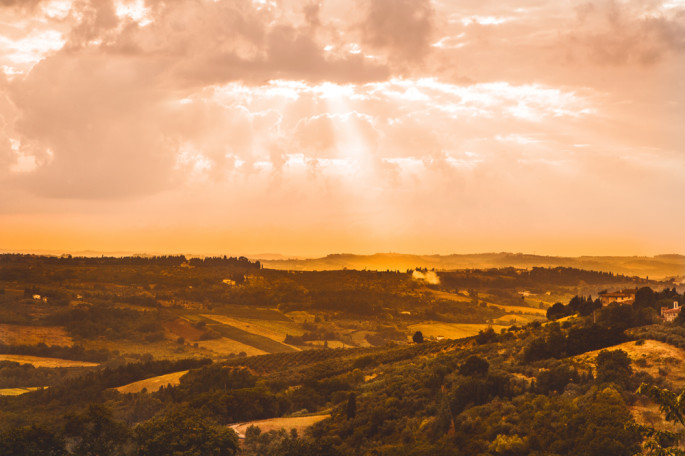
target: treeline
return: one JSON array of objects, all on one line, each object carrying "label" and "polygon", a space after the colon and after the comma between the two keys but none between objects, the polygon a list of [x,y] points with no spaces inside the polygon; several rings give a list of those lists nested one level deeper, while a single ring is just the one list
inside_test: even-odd
[{"label": "treeline", "polygon": [[261,267],[259,261],[253,262],[244,257],[212,257],[187,259],[183,256],[137,257],[58,257],[12,254],[1,254],[0,259],[0,281],[19,282],[37,285],[61,283],[66,281],[100,283],[117,283],[128,286],[133,285],[144,286],[165,281],[171,285],[178,279],[204,277],[213,271],[223,276],[227,271],[247,273],[259,271]]},{"label": "treeline", "polygon": [[566,286],[575,286],[582,282],[587,284],[622,283],[634,281],[635,278],[609,272],[595,271],[590,271],[576,268],[562,267],[547,268],[543,267],[534,267],[529,270],[509,267],[497,269],[475,269],[439,272],[441,284],[444,288],[455,290],[467,288],[510,288],[518,286],[530,287],[543,285]]},{"label": "treeline", "polygon": [[56,385],[69,378],[73,378],[83,374],[85,371],[95,369],[92,367],[68,367],[57,368],[35,367],[31,364],[11,361],[0,361],[0,388],[14,388],[47,387]]},{"label": "treeline", "polygon": [[49,346],[44,343],[39,343],[35,345],[13,345],[0,343],[0,353],[5,354],[58,358],[81,361],[99,363],[105,362],[112,358],[114,354],[106,349],[86,349],[82,346],[77,344],[70,346],[61,346],[53,345]]},{"label": "treeline", "polygon": [[618,344],[628,339],[624,334],[624,328],[614,325],[610,326],[594,324],[586,327],[573,327],[566,331],[562,330],[558,324],[553,324],[547,329],[545,335],[536,337],[524,349],[523,358],[526,362],[531,362],[551,358],[561,358],[572,356]]},{"label": "treeline", "polygon": [[593,300],[591,296],[586,297],[578,296],[574,296],[567,305],[559,302],[556,303],[547,309],[546,315],[549,320],[557,320],[564,317],[574,315],[586,316],[591,314],[596,310],[603,307],[599,298]]},{"label": "treeline", "polygon": [[109,256],[91,257],[66,255],[58,256],[50,256],[26,254],[0,254],[0,266],[12,264],[27,264],[31,265],[40,264],[70,266],[92,266],[115,265],[136,265],[140,266],[151,265],[170,267],[188,263],[193,266],[236,266],[260,269],[261,265],[259,261],[253,262],[243,256],[238,257],[220,256],[194,258],[188,259],[183,255],[143,256],[125,256],[119,257]]}]

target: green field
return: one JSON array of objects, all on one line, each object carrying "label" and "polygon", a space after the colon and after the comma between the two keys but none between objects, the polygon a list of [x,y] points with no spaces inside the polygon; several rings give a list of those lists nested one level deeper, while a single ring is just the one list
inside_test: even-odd
[{"label": "green field", "polygon": [[529,323],[532,321],[541,320],[541,318],[537,316],[531,315],[511,314],[507,314],[492,321],[496,324],[503,325],[524,325]]},{"label": "green field", "polygon": [[114,389],[121,393],[139,393],[144,389],[148,392],[154,392],[159,390],[163,386],[171,385],[174,386],[180,384],[180,378],[188,372],[188,370],[181,371],[158,376],[135,382],[134,382]]},{"label": "green field", "polygon": [[216,331],[224,337],[228,338],[253,347],[268,353],[290,352],[297,351],[297,349],[260,335],[248,332],[234,326],[225,324],[218,320],[216,316],[207,315],[203,315],[208,321],[207,326]]},{"label": "green field", "polygon": [[267,321],[280,321],[289,322],[290,320],[282,313],[274,309],[255,307],[232,305],[221,309],[223,314],[236,318],[243,318]]},{"label": "green field", "polygon": [[231,425],[230,427],[236,431],[240,438],[244,438],[245,431],[251,426],[259,427],[262,432],[277,431],[275,430],[285,429],[286,431],[295,430],[300,434],[307,428],[318,422],[330,417],[327,413],[326,415],[317,415],[297,417],[293,417],[277,418],[253,421]]},{"label": "green field", "polygon": [[97,363],[69,360],[57,358],[53,358],[10,354],[0,354],[0,361],[10,361],[22,364],[30,364],[36,367],[58,368],[73,367],[91,367],[98,366]]},{"label": "green field", "polygon": [[289,320],[284,321],[280,320],[262,320],[242,318],[241,319],[219,315],[202,314],[203,316],[219,322],[225,325],[231,326],[250,333],[268,338],[276,342],[281,343],[288,334],[293,335],[301,335],[305,332],[299,325]]},{"label": "green field", "polygon": [[225,356],[231,354],[237,354],[244,353],[248,356],[254,356],[269,353],[254,347],[226,337],[220,337],[220,338],[202,341],[197,342],[199,347],[204,350],[207,350],[217,355]]}]

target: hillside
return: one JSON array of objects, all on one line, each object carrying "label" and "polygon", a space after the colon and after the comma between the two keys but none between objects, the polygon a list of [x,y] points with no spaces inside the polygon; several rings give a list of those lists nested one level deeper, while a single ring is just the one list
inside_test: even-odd
[{"label": "hillside", "polygon": [[[317,350],[270,354],[196,366],[181,376],[182,363],[150,363],[110,369],[45,390],[0,399],[4,412],[0,419],[0,430],[33,423],[53,435],[62,432],[62,422],[98,420],[111,428],[121,426],[136,431],[129,436],[141,448],[149,444],[150,432],[162,432],[162,426],[184,436],[184,426],[179,410],[206,426],[228,425],[239,432],[241,455],[315,455],[380,454],[512,455],[541,454],[597,456],[609,454],[633,456],[643,438],[625,425],[633,420],[663,426],[657,407],[632,392],[643,381],[669,387],[678,385],[684,377],[682,364],[674,361],[685,359],[685,350],[651,340],[626,342],[613,325],[594,328],[590,322],[578,320],[577,325],[532,325],[500,332],[484,331],[475,337],[402,346]],[[565,351],[532,359],[527,354],[539,339],[561,341]],[[173,377],[174,384],[157,389],[107,389],[119,386],[145,384],[146,380],[130,381],[148,376],[147,384]],[[124,435],[108,440],[110,446],[126,452]],[[681,331],[677,326],[661,326],[662,331]],[[85,435],[76,429],[70,438],[81,439]],[[50,409],[34,407],[50,400]],[[0,449],[7,436],[0,431]],[[277,429],[297,429],[295,434]],[[170,375],[148,377],[166,372]]]},{"label": "hillside", "polygon": [[647,286],[659,288],[673,283],[572,268],[530,268],[473,269],[435,272],[426,270],[378,271],[337,270],[333,271],[288,271],[268,269],[245,258],[120,257],[45,257],[26,255],[0,255],[0,343],[10,346],[40,344],[98,350],[131,360],[144,356],[169,359],[193,357],[225,358],[321,348],[382,346],[390,342],[406,344],[417,330],[433,338],[471,336],[492,324],[498,328],[545,319],[546,309],[558,302],[566,302],[575,295],[596,295],[600,290]]},{"label": "hillside", "polygon": [[[571,268],[511,268],[444,271],[279,271],[240,258],[188,259],[181,257],[141,258],[61,258],[0,255],[0,313],[5,331],[0,334],[0,410],[0,455],[39,441],[54,454],[76,453],[83,442],[99,441],[109,449],[100,453],[145,456],[153,454],[194,454],[198,444],[189,435],[229,456],[239,449],[245,456],[346,455],[532,455],[631,456],[639,450],[644,435],[633,424],[664,426],[656,405],[634,392],[642,382],[677,389],[685,382],[680,360],[685,360],[685,330],[680,319],[666,325],[657,317],[660,306],[685,302],[672,283]],[[633,304],[601,306],[598,290],[637,288]],[[216,455],[209,448],[196,454]],[[31,336],[22,344],[22,333]]]}]

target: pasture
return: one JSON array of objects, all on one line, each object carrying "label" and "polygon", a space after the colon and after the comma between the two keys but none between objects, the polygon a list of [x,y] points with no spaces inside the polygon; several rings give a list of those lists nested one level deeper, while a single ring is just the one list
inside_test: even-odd
[{"label": "pasture", "polygon": [[0,396],[16,396],[24,394],[33,391],[41,389],[41,387],[28,387],[24,388],[0,388]]},{"label": "pasture", "polygon": [[202,341],[197,342],[200,347],[215,353],[215,354],[220,355],[238,354],[243,352],[248,356],[252,356],[266,354],[267,352],[251,346],[226,337],[222,337],[220,338]]},{"label": "pasture", "polygon": [[254,334],[268,338],[279,343],[283,343],[283,341],[288,334],[295,336],[304,335],[304,330],[300,328],[297,324],[289,320],[263,320],[240,318],[241,319],[220,315],[210,315],[206,314],[205,317],[242,330]]},{"label": "pasture", "polygon": [[9,324],[0,324],[0,343],[11,345],[35,345],[39,343],[43,343],[47,345],[69,346],[73,346],[73,341],[64,328],[56,326],[33,326]]},{"label": "pasture", "polygon": [[188,372],[188,370],[184,370],[150,378],[114,388],[117,391],[123,394],[130,393],[139,393],[144,389],[148,392],[156,392],[163,386],[169,385],[174,386],[180,384],[180,378]]},{"label": "pasture", "polygon": [[[632,362],[631,366],[634,371],[643,371],[656,378],[661,377],[664,372],[670,383],[674,386],[675,390],[679,390],[685,387],[685,350],[679,348],[663,342],[652,340],[645,340],[639,345],[634,341],[627,342],[606,348],[605,350],[622,350],[626,352],[630,358]],[[601,350],[596,350],[573,357],[574,359],[586,364],[590,364],[595,365],[597,356]]]},{"label": "pasture", "polygon": [[0,361],[8,361],[17,362],[23,364],[30,364],[36,367],[58,368],[71,367],[94,367],[100,364],[95,363],[54,358],[32,356],[8,354],[0,354]]},{"label": "pasture", "polygon": [[502,325],[524,325],[536,320],[540,320],[542,318],[529,314],[525,315],[517,314],[507,314],[493,320],[495,324]]},{"label": "pasture", "polygon": [[230,427],[236,431],[240,438],[244,438],[246,430],[251,426],[256,426],[263,432],[276,431],[284,428],[287,431],[294,429],[301,435],[304,430],[316,423],[330,417],[330,414],[318,415],[296,417],[276,418],[246,422],[230,425]]},{"label": "pasture", "polygon": [[225,322],[234,320],[229,317],[218,315],[203,314],[202,316],[210,321],[206,325],[220,334],[224,337],[253,347],[267,353],[290,352],[299,350],[298,349],[261,335],[255,333],[249,332]]},{"label": "pasture", "polygon": [[[656,378],[667,378],[676,394],[685,387],[685,350],[673,346],[663,342],[652,340],[645,340],[640,345],[633,341],[627,342],[606,348],[605,351],[622,350],[626,352],[632,361],[631,366],[634,371],[643,371]],[[652,425],[658,429],[674,432],[680,430],[674,424],[665,421],[658,405],[644,397],[638,395],[636,401],[628,406],[636,423]],[[597,356],[601,350],[595,350],[577,356],[573,359],[583,364],[595,366]]]}]

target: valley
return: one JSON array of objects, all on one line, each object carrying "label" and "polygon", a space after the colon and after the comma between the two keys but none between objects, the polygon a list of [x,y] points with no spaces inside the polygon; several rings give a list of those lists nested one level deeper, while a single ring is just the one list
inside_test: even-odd
[{"label": "valley", "polygon": [[[657,405],[634,392],[641,382],[675,390],[685,385],[685,331],[679,322],[665,324],[659,318],[659,307],[685,301],[679,283],[569,268],[435,270],[431,274],[419,268],[402,271],[279,271],[239,258],[189,259],[182,257],[138,258],[58,258],[16,255],[0,257],[0,407],[0,447],[19,429],[39,429],[47,436],[63,436],[67,450],[86,437],[61,423],[99,421],[123,433],[107,442],[111,450],[133,455],[131,443],[144,447],[168,429],[182,437],[188,420],[202,424],[207,439],[221,439],[240,454],[273,456],[367,454],[394,455],[406,450],[418,454],[541,454],[553,447],[556,455],[600,455],[610,444],[615,454],[632,456],[644,438],[623,426],[629,422],[670,430]],[[635,304],[602,306],[597,296],[601,291],[638,288]],[[573,422],[594,422],[595,435],[584,435]],[[567,313],[561,318],[547,312],[554,300]],[[554,430],[560,425],[569,431],[562,437]]]}]

